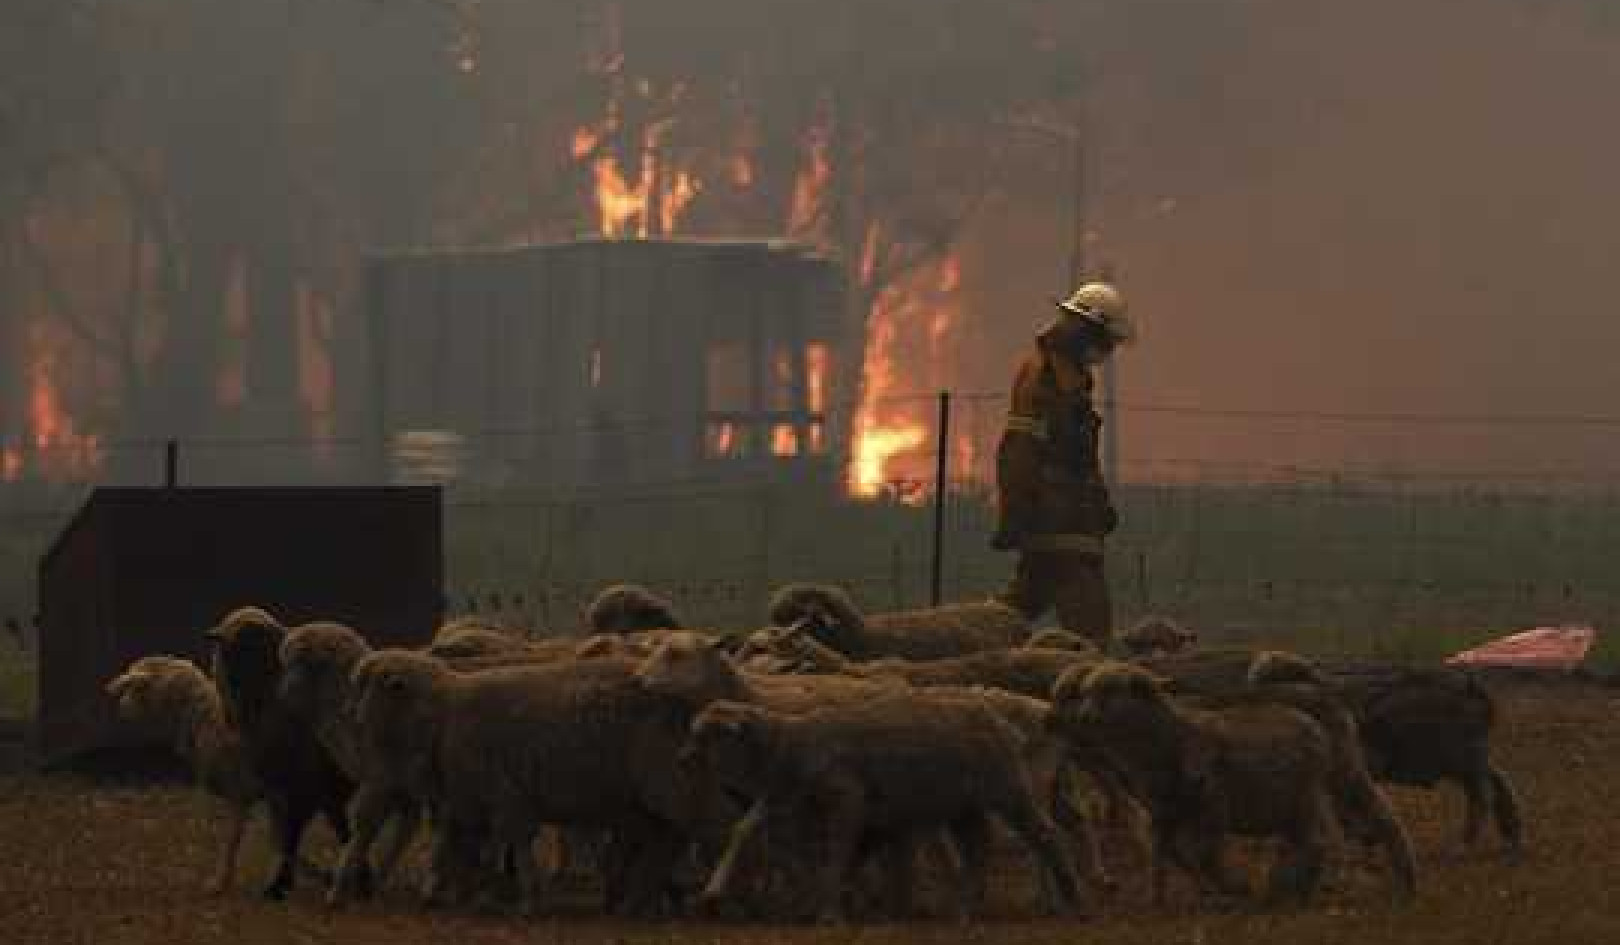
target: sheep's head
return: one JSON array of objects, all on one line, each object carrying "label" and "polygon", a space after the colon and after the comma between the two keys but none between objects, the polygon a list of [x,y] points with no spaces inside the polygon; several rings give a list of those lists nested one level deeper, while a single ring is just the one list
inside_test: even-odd
[{"label": "sheep's head", "polygon": [[800,625],[812,636],[847,656],[859,650],[866,627],[865,620],[849,595],[838,587],[809,584],[790,584],[777,591],[768,610],[768,616],[772,624],[781,627]]},{"label": "sheep's head", "polygon": [[178,728],[194,721],[200,702],[212,698],[212,684],[201,670],[190,661],[170,656],[147,656],[136,660],[122,673],[106,684],[105,691],[113,700],[120,718],[149,734],[166,736],[178,734]]},{"label": "sheep's head", "polygon": [[282,624],[267,612],[257,607],[243,607],[231,613],[203,635],[212,645],[212,673],[222,692],[228,710],[238,725],[252,725],[275,698],[281,669],[280,648],[286,632]]},{"label": "sheep's head", "polygon": [[350,691],[350,679],[356,664],[371,650],[365,640],[352,629],[336,623],[314,623],[290,630],[281,646],[280,657],[283,667],[280,692],[282,700],[295,710],[306,715],[315,715],[337,710],[347,701]]},{"label": "sheep's head", "polygon": [[364,736],[363,743],[384,753],[415,747],[437,730],[438,714],[445,690],[454,674],[436,658],[410,650],[385,649],[371,652],[356,664],[350,682],[356,720]]},{"label": "sheep's head", "polygon": [[498,655],[514,651],[523,645],[523,641],[515,635],[504,630],[495,624],[476,616],[463,616],[450,621],[437,631],[427,652],[433,656],[445,659],[471,658]]},{"label": "sheep's head", "polygon": [[1167,681],[1143,668],[1126,663],[1105,662],[1094,666],[1078,666],[1066,672],[1054,686],[1051,717],[1058,727],[1069,733],[1078,734],[1126,731],[1154,721],[1173,711],[1166,691]]},{"label": "sheep's head", "polygon": [[678,631],[670,634],[657,645],[637,670],[637,677],[644,689],[657,694],[692,700],[704,700],[714,693],[728,690],[736,678],[736,671],[726,651],[724,640],[705,637],[689,631]]},{"label": "sheep's head", "polygon": [[702,770],[729,787],[745,789],[757,786],[769,766],[768,717],[763,709],[741,703],[722,701],[710,705],[694,718],[679,756],[679,763],[685,768]]},{"label": "sheep's head", "polygon": [[1272,683],[1307,683],[1317,685],[1326,685],[1328,680],[1315,665],[1300,655],[1283,651],[1263,651],[1255,655],[1247,671],[1247,682],[1252,685]]},{"label": "sheep's head", "polygon": [[1173,654],[1188,651],[1197,645],[1199,637],[1195,630],[1167,617],[1159,616],[1150,616],[1142,619],[1119,637],[1121,643],[1131,657],[1144,657]]},{"label": "sheep's head", "polygon": [[598,634],[627,634],[652,631],[682,629],[684,625],[671,603],[646,588],[637,585],[621,584],[603,588],[584,613],[584,622],[591,632]]}]

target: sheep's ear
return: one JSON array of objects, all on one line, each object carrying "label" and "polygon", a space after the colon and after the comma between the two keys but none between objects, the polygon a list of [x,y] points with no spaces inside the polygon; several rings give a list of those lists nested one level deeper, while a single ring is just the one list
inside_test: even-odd
[{"label": "sheep's ear", "polygon": [[216,643],[224,641],[226,636],[222,628],[216,625],[204,631],[203,636],[205,640]]},{"label": "sheep's ear", "polygon": [[782,629],[782,640],[789,642],[794,642],[811,635],[815,627],[815,617],[807,616],[794,621],[791,625]]},{"label": "sheep's ear", "polygon": [[108,681],[104,687],[104,692],[108,695],[114,698],[118,698],[121,694],[123,690],[133,683],[134,678],[131,674],[125,673],[118,676]]}]

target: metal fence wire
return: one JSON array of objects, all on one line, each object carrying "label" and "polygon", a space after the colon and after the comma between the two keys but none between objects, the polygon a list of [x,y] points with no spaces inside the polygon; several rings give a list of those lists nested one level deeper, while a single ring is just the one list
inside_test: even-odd
[{"label": "metal fence wire", "polygon": [[[1172,614],[1218,639],[1296,642],[1341,652],[1449,646],[1458,640],[1524,625],[1571,622],[1612,625],[1620,604],[1620,477],[1594,459],[1617,430],[1596,418],[1522,426],[1543,446],[1565,436],[1567,463],[1538,470],[1431,464],[1433,454],[1401,451],[1419,440],[1446,453],[1443,431],[1458,427],[1457,443],[1480,443],[1482,420],[1457,417],[1449,427],[1428,418],[1191,414],[1170,416],[1186,435],[1172,436],[1143,419],[1146,409],[1120,411],[1126,447],[1113,489],[1123,525],[1108,543],[1108,566],[1121,624],[1147,613]],[[889,460],[874,495],[850,495],[858,456],[838,458],[830,486],[790,464],[714,465],[712,474],[640,481],[630,488],[557,487],[511,475],[479,478],[480,455],[519,455],[515,440],[604,436],[601,427],[461,434],[461,464],[472,474],[446,484],[447,610],[495,614],[543,633],[573,631],[582,608],[604,584],[640,582],[669,595],[694,623],[726,628],[759,624],[772,588],[795,579],[840,583],[873,612],[925,605],[935,591],[934,535],[939,534],[938,590],[946,600],[980,599],[1000,589],[1011,571],[1011,557],[991,550],[993,452],[1007,406],[1001,395],[965,394],[951,397],[948,437],[939,440],[939,398],[922,396],[886,405],[889,421],[921,423],[924,435]],[[377,455],[376,444],[357,439],[316,443],[292,437],[277,440],[181,440],[176,448],[179,484],[371,484],[360,459]],[[34,564],[90,485],[20,481],[0,485],[0,616],[32,614]],[[166,442],[101,446],[101,484],[159,485],[166,475]],[[1361,447],[1354,462],[1337,460],[1319,445],[1324,430]],[[689,417],[621,421],[636,432],[692,423]],[[939,458],[945,459],[943,502],[932,505]],[[1244,444],[1260,463],[1223,444]]]}]

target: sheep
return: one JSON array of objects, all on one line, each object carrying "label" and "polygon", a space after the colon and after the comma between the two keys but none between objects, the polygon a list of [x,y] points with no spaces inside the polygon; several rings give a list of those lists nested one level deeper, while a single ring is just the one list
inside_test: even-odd
[{"label": "sheep", "polygon": [[1375,785],[1366,760],[1358,727],[1352,714],[1334,690],[1322,680],[1300,678],[1293,667],[1304,663],[1291,654],[1262,653],[1252,662],[1245,687],[1215,694],[1197,694],[1187,701],[1199,707],[1220,709],[1268,703],[1285,705],[1298,710],[1315,720],[1329,737],[1331,752],[1329,779],[1332,796],[1341,818],[1370,844],[1383,848],[1396,899],[1405,903],[1416,894],[1415,858],[1409,837],[1383,792]]},{"label": "sheep", "polygon": [[281,672],[280,649],[287,630],[272,616],[258,607],[237,609],[204,634],[212,646],[211,671],[220,692],[228,721],[238,730],[249,765],[261,782],[279,844],[280,863],[263,896],[273,900],[285,899],[293,888],[295,863],[305,828],[317,812],[324,816],[343,845],[351,839],[346,807],[355,788],[317,738],[311,725],[297,718],[279,698]]},{"label": "sheep", "polygon": [[[1522,859],[1524,844],[1519,800],[1508,777],[1491,759],[1490,741],[1499,713],[1494,699],[1472,673],[1452,667],[1410,668],[1353,663],[1315,665],[1295,655],[1272,652],[1265,654],[1262,678],[1275,682],[1299,681],[1329,684],[1354,717],[1368,767],[1376,782],[1431,789],[1448,782],[1460,786],[1467,804],[1460,838],[1464,847],[1473,847],[1486,820],[1493,818],[1510,862]],[[1251,649],[1202,652],[1142,661],[1153,673],[1173,679],[1179,692],[1225,692],[1244,685],[1262,654]]]},{"label": "sheep", "polygon": [[1411,787],[1432,788],[1445,781],[1456,783],[1464,793],[1466,808],[1460,841],[1465,848],[1475,847],[1486,820],[1493,817],[1509,862],[1521,861],[1524,852],[1523,823],[1519,799],[1508,776],[1491,759],[1490,739],[1500,715],[1495,699],[1473,673],[1453,667],[1408,668],[1353,672],[1346,666],[1338,672],[1326,671],[1295,655],[1271,652],[1258,655],[1251,668],[1251,678],[1270,681],[1300,681],[1329,685],[1353,711],[1372,775],[1382,782]]},{"label": "sheep", "polygon": [[635,914],[653,911],[676,858],[691,836],[730,811],[719,799],[676,771],[675,756],[684,737],[688,715],[674,711],[636,682],[635,662],[613,657],[458,674],[429,656],[409,651],[381,650],[366,656],[356,668],[357,712],[365,751],[391,783],[403,784],[433,810],[436,830],[426,895],[431,899],[460,892],[484,848],[506,849],[515,857],[521,911],[534,911],[538,889],[532,843],[543,824],[597,827],[614,831],[629,871],[622,903],[612,889],[608,897]]},{"label": "sheep", "polygon": [[1197,645],[1199,638],[1197,631],[1167,617],[1159,616],[1147,616],[1138,621],[1130,628],[1119,636],[1119,640],[1127,656],[1132,659],[1146,657],[1171,655],[1191,650]]},{"label": "sheep", "polygon": [[922,829],[950,829],[962,853],[966,870],[965,913],[975,915],[984,902],[987,817],[999,816],[1036,856],[1046,876],[1049,908],[1063,914],[1077,906],[1078,890],[1056,829],[1036,803],[1017,732],[981,700],[896,689],[875,702],[821,709],[802,715],[781,714],[752,704],[724,701],[710,705],[694,720],[684,758],[728,786],[756,798],[702,895],[706,903],[725,899],[738,861],[767,819],[812,811],[824,818],[825,850],[812,896],[821,922],[843,922],[842,891],[860,839],[874,828],[906,836]]},{"label": "sheep", "polygon": [[986,686],[1039,698],[1047,698],[1060,675],[1075,666],[1097,662],[1095,657],[1082,653],[1046,648],[1020,648],[985,650],[959,656],[925,660],[890,658],[856,663],[817,639],[809,621],[802,621],[790,627],[765,628],[749,636],[741,651],[745,659],[762,661],[778,670],[805,673],[840,673],[868,679],[896,679],[914,686]]},{"label": "sheep", "polygon": [[588,606],[584,615],[584,624],[592,634],[629,634],[641,632],[685,629],[686,625],[670,601],[641,586],[628,584],[618,584],[603,588]]},{"label": "sheep", "polygon": [[205,888],[212,894],[222,893],[230,885],[244,834],[253,809],[263,795],[263,786],[249,764],[238,732],[229,724],[218,689],[198,667],[186,660],[168,656],[147,656],[133,662],[124,672],[106,684],[105,691],[114,700],[120,717],[148,736],[160,739],[187,763],[202,789],[226,802],[231,813],[230,828],[216,868]]},{"label": "sheep", "polygon": [[770,624],[788,627],[802,620],[809,620],[819,640],[849,657],[862,660],[888,656],[915,659],[939,658],[1018,645],[1029,636],[1028,620],[1016,610],[998,601],[963,603],[928,609],[864,616],[843,589],[825,585],[793,584],[778,589],[767,610]]},{"label": "sheep", "polygon": [[420,817],[418,806],[408,793],[369,774],[353,710],[352,674],[355,667],[372,649],[356,631],[340,624],[325,622],[295,627],[287,633],[280,650],[283,668],[280,696],[284,703],[314,728],[317,738],[358,788],[354,801],[354,833],[345,847],[328,895],[328,905],[339,906],[351,890],[364,890],[373,875],[366,860],[371,845],[384,824],[392,822],[396,830],[375,874],[377,883],[385,881],[416,832]]},{"label": "sheep", "polygon": [[[806,634],[772,629],[754,635],[742,651],[756,659],[763,655],[795,662],[809,677],[785,677],[754,674],[738,670],[714,642],[689,634],[672,634],[639,671],[645,685],[662,695],[684,699],[695,710],[720,699],[756,704],[793,714],[837,705],[862,703],[891,691],[895,685],[925,687],[940,694],[981,699],[1022,733],[1029,751],[1027,760],[1037,775],[1037,788],[1045,807],[1076,838],[1086,879],[1109,891],[1116,886],[1103,867],[1089,820],[1069,799],[1065,753],[1043,728],[1048,704],[1034,694],[1049,692],[1058,674],[1042,679],[1048,658],[1064,669],[1079,663],[1078,653],[1000,651],[1016,657],[1032,657],[1038,665],[1020,673],[1003,669],[997,672],[884,673],[880,668],[889,663],[926,667],[932,664],[889,660],[866,664],[852,663]],[[1096,779],[1115,810],[1128,817],[1136,808],[1111,772],[1095,758],[1080,758],[1082,768]],[[986,677],[1019,684],[997,686]]]},{"label": "sheep", "polygon": [[1319,722],[1286,705],[1266,703],[1211,710],[1180,706],[1166,694],[1162,680],[1136,665],[1108,662],[1068,673],[1055,688],[1050,724],[1076,744],[1105,750],[1125,768],[1152,815],[1155,844],[1153,899],[1162,904],[1166,894],[1167,857],[1187,869],[1204,889],[1235,895],[1243,889],[1226,871],[1222,853],[1227,834],[1282,838],[1284,850],[1271,873],[1268,899],[1309,898],[1319,885],[1329,841],[1337,832],[1330,795],[1331,741]]},{"label": "sheep", "polygon": [[1035,632],[1020,645],[1024,649],[1050,649],[1068,651],[1101,657],[1101,653],[1094,642],[1087,638],[1075,633],[1057,628],[1046,628]]}]

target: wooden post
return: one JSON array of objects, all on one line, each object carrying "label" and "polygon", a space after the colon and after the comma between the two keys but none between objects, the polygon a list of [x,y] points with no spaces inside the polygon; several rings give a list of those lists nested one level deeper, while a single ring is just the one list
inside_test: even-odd
[{"label": "wooden post", "polygon": [[948,487],[948,468],[951,406],[949,391],[942,391],[939,395],[939,410],[936,439],[936,457],[930,599],[933,606],[938,606],[942,603],[943,581],[943,554],[945,509]]}]

